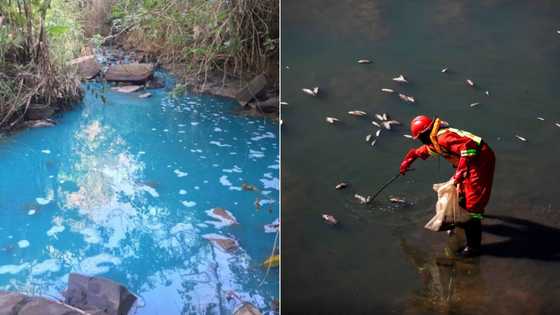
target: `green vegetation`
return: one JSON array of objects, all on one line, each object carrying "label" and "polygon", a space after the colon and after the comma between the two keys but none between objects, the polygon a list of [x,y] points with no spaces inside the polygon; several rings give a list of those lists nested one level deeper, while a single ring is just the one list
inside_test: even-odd
[{"label": "green vegetation", "polygon": [[214,72],[240,77],[278,68],[278,41],[279,35],[278,24],[279,0],[191,0],[187,1],[183,0],[117,0],[112,9],[113,36],[123,34],[127,43],[157,58],[161,63],[182,65],[186,77],[195,77],[205,82],[209,74]]},{"label": "green vegetation", "polygon": [[26,113],[32,109],[47,109],[52,112],[64,109],[81,97],[81,92],[77,76],[65,65],[69,59],[78,54],[82,45],[81,29],[78,23],[73,17],[78,10],[71,2],[60,0],[0,0],[0,129],[11,129],[25,118]]}]

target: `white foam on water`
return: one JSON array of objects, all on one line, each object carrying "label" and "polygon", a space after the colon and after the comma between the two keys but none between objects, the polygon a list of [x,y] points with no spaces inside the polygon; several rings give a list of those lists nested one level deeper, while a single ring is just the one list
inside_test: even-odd
[{"label": "white foam on water", "polygon": [[210,224],[219,229],[220,228],[231,225],[235,224],[237,221],[236,217],[229,211],[225,209],[224,208],[225,212],[233,219],[227,219],[213,213],[213,209],[210,209],[204,212],[211,217],[219,221],[206,221],[204,222]]},{"label": "white foam on water", "polygon": [[36,198],[36,202],[40,205],[46,205],[50,203],[54,198],[54,192],[53,190],[49,190],[47,193],[47,196],[43,198],[44,197],[40,197]]},{"label": "white foam on water", "polygon": [[45,150],[41,150],[42,153],[46,154],[50,154],[52,152],[50,150],[46,149]]},{"label": "white foam on water", "polygon": [[279,164],[274,164],[276,165],[271,165],[266,168],[271,169],[278,170],[279,168]]},{"label": "white foam on water", "polygon": [[24,263],[20,265],[6,265],[0,266],[0,274],[16,274],[20,272],[25,269],[28,269],[29,267],[29,263]]},{"label": "white foam on water", "polygon": [[221,142],[217,141],[211,141],[208,143],[215,145],[219,147],[232,147],[232,145],[228,144],[222,144]]},{"label": "white foam on water", "polygon": [[108,272],[111,268],[106,264],[111,264],[116,266],[121,264],[121,259],[106,253],[101,253],[101,254],[83,259],[79,266],[80,271],[88,275],[93,275],[100,274]]},{"label": "white foam on water", "polygon": [[19,242],[18,240],[18,244],[17,242],[19,248],[26,248],[30,246],[30,242],[27,240],[20,240]]},{"label": "white foam on water", "polygon": [[264,206],[268,204],[274,204],[276,201],[272,199],[262,199],[264,200],[260,200],[259,203],[262,206]]},{"label": "white foam on water", "polygon": [[177,169],[175,169],[174,172],[179,178],[187,176],[188,174],[187,172],[183,172]]},{"label": "white foam on water", "polygon": [[228,179],[226,175],[224,175],[219,178],[220,185],[221,183],[224,186],[232,186],[232,184]]},{"label": "white foam on water", "polygon": [[252,141],[259,141],[263,139],[271,138],[272,139],[276,138],[274,134],[271,132],[265,132],[267,133],[257,136],[251,138]]},{"label": "white foam on water", "polygon": [[36,214],[36,210],[34,209],[32,209],[28,211],[28,215],[32,215]]},{"label": "white foam on water", "polygon": [[79,230],[78,232],[84,236],[84,241],[91,244],[97,244],[101,242],[101,238],[98,231],[96,229],[87,227],[89,228],[84,228]]},{"label": "white foam on water", "polygon": [[194,232],[196,231],[193,225],[189,223],[178,223],[170,229],[170,233],[173,234],[177,234],[181,232]]},{"label": "white foam on water", "polygon": [[255,150],[250,149],[249,152],[249,158],[262,158],[266,155],[263,152]]},{"label": "white foam on water", "polygon": [[199,122],[191,122],[192,127],[193,126],[195,126],[199,125]]},{"label": "white foam on water", "polygon": [[235,186],[231,186],[230,188],[229,186],[229,190],[238,191],[242,191],[242,188],[240,187]]},{"label": "white foam on water", "polygon": [[159,193],[153,188],[149,186],[145,185],[141,187],[142,190],[150,194],[152,197],[157,198],[159,197]]},{"label": "white foam on water", "polygon": [[264,179],[260,179],[260,180],[263,184],[264,189],[272,189],[279,190],[279,182],[278,178],[266,179],[268,178],[262,178]]},{"label": "white foam on water", "polygon": [[214,132],[222,132],[223,130],[221,128],[215,127],[214,130]]},{"label": "white foam on water", "polygon": [[31,267],[31,274],[35,276],[50,272],[55,273],[59,271],[61,267],[59,261],[56,259],[48,259],[44,261],[36,264]]},{"label": "white foam on water", "polygon": [[197,203],[193,201],[182,201],[181,203],[186,207],[192,207],[196,206]]},{"label": "white foam on water", "polygon": [[179,189],[179,194],[182,195],[186,195],[187,193],[187,191],[183,189],[181,189],[180,191]]},{"label": "white foam on water", "polygon": [[45,233],[49,236],[54,236],[59,233],[63,232],[65,229],[65,227],[61,225],[55,225],[53,226]]},{"label": "white foam on water", "polygon": [[241,173],[243,172],[241,168],[236,165],[234,165],[233,168],[229,169],[222,169],[223,172],[228,173]]}]

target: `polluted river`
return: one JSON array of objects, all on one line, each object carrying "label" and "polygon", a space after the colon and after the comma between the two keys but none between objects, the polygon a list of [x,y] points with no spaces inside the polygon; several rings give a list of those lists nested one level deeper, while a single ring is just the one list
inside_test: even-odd
[{"label": "polluted river", "polygon": [[[282,310],[335,313],[406,314],[560,314],[560,210],[558,180],[560,121],[557,84],[560,78],[560,3],[552,1],[403,1],[282,1],[282,101],[288,103],[282,107],[282,224],[287,227],[282,237]],[[453,254],[459,239],[422,228],[434,214],[435,195],[431,185],[446,181],[454,174],[451,166],[443,159],[417,160],[413,166],[416,170],[398,179],[369,204],[361,205],[353,194],[371,195],[399,171],[399,165],[406,152],[421,143],[405,137],[410,119],[421,114],[440,117],[456,128],[467,130],[482,137],[496,152],[496,168],[492,195],[483,224],[482,256],[474,259],[458,259]],[[386,113],[403,124],[377,133],[375,113]],[[339,222],[338,226],[328,226],[320,216],[325,213],[333,215]],[[392,81],[401,74],[409,80],[408,85]],[[355,110],[365,111],[368,116],[358,117],[346,113]],[[408,204],[393,204],[388,200],[393,197],[404,199]],[[320,87],[317,97],[301,91]],[[398,92],[415,98],[415,102],[403,101]],[[347,181],[348,188],[336,190],[335,185]],[[326,122],[327,116],[340,119],[332,125]],[[395,90],[394,94],[381,92],[383,88]],[[369,59],[371,63],[358,63],[358,59]]]},{"label": "polluted river", "polygon": [[[50,128],[29,129],[3,138],[0,144],[0,233],[0,289],[55,298],[60,298],[70,272],[106,277],[121,283],[139,297],[134,314],[232,314],[242,301],[251,303],[264,311],[270,310],[274,300],[278,299],[278,268],[263,269],[263,262],[271,255],[276,237],[273,231],[265,232],[264,226],[275,221],[279,215],[279,171],[278,124],[268,119],[242,116],[234,113],[238,103],[228,99],[200,94],[176,96],[171,92],[174,79],[163,71],[155,75],[166,82],[166,88],[149,90],[151,98],[138,98],[139,93],[125,94],[113,92],[107,84],[92,82],[84,84],[85,98],[75,109],[56,117],[57,125]],[[223,238],[235,239],[237,248],[227,251],[218,245]]]}]

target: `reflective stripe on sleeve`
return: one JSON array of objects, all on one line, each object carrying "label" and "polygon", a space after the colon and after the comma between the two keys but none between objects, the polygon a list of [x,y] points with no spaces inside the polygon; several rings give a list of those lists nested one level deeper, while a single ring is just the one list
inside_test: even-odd
[{"label": "reflective stripe on sleeve", "polygon": [[460,154],[461,154],[462,158],[464,156],[473,156],[477,154],[477,150],[475,149],[469,149],[465,150],[461,150]]}]

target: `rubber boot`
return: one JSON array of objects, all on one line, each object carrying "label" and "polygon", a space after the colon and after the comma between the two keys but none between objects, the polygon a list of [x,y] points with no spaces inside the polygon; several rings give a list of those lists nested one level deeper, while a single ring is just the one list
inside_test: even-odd
[{"label": "rubber boot", "polygon": [[466,246],[460,254],[464,257],[474,257],[480,255],[481,239],[481,232],[482,234],[481,225],[481,220],[478,218],[472,218],[464,225],[466,240]]}]

